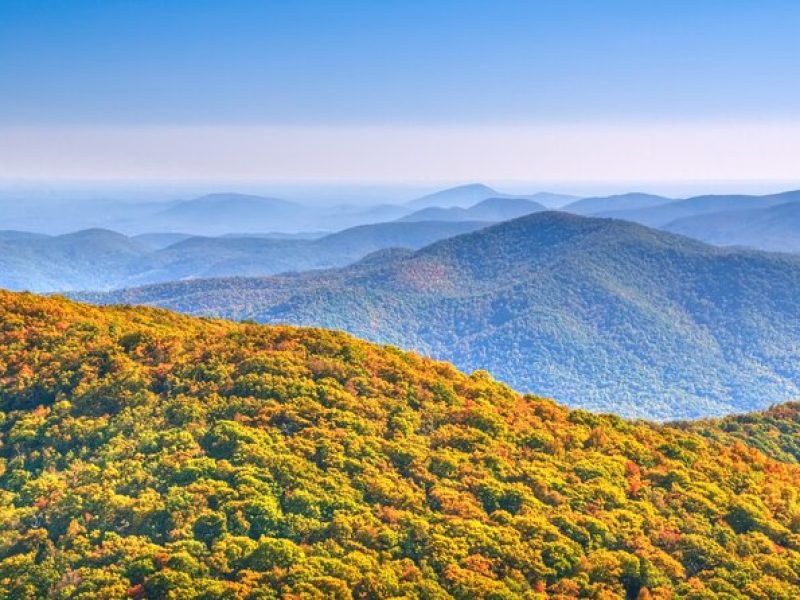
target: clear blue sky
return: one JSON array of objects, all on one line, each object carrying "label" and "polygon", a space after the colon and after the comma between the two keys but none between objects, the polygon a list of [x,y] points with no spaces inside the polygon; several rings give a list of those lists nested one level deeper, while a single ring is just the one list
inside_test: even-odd
[{"label": "clear blue sky", "polygon": [[800,2],[771,0],[503,1],[390,1],[336,2],[161,0],[0,0],[0,118],[3,122],[110,123],[405,123],[516,122],[558,118],[758,116],[800,113]]},{"label": "clear blue sky", "polygon": [[[671,0],[387,1],[103,0],[0,0],[0,128],[65,126],[76,127],[377,127],[446,127],[511,126],[550,123],[708,123],[725,119],[800,120],[800,2],[784,0]],[[399,176],[425,176],[413,168]],[[89,160],[78,173],[98,164]],[[20,165],[20,176],[34,173]],[[70,173],[67,165],[52,172]]]}]

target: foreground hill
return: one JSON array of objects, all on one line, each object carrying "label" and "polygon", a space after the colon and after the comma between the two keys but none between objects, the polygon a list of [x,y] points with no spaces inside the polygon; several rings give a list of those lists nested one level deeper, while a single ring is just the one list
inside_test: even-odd
[{"label": "foreground hill", "polygon": [[222,276],[257,276],[297,270],[327,268],[349,264],[377,250],[395,246],[416,249],[441,239],[487,226],[486,222],[418,223],[383,223],[361,226],[313,239],[264,237],[190,237],[185,234],[155,234],[131,237],[107,230],[90,230],[54,237],[18,232],[0,232],[0,287],[41,292],[92,289],[98,290],[191,278]]},{"label": "foreground hill", "polygon": [[174,283],[83,297],[94,301],[154,304],[192,313],[339,328],[371,340],[392,343],[451,361],[467,371],[483,367],[519,389],[543,393],[573,405],[650,418],[696,417],[756,409],[800,395],[800,257],[718,248],[627,222],[548,212],[536,214],[433,244],[417,252],[378,256],[344,269],[265,279],[229,279]]},{"label": "foreground hill", "polygon": [[739,245],[776,251],[793,252],[800,252],[800,202],[792,202],[767,208],[736,211],[727,211],[679,219],[666,225],[663,229],[719,245]]},{"label": "foreground hill", "polygon": [[0,596],[7,598],[495,598],[795,598],[800,576],[800,468],[771,458],[716,429],[705,433],[567,410],[547,400],[519,395],[480,372],[468,377],[450,366],[332,332],[193,319],[147,308],[90,308],[58,299],[0,292]]}]

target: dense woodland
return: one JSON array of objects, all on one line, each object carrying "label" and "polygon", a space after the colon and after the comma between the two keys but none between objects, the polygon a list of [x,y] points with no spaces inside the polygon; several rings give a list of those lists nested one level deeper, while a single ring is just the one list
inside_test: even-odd
[{"label": "dense woodland", "polygon": [[800,467],[790,431],[797,426],[797,406],[717,422],[659,425],[569,410],[543,398],[520,395],[481,372],[466,376],[452,366],[329,331],[197,319],[148,308],[94,308],[59,299],[0,291],[0,598],[299,598],[538,598],[722,598],[795,599],[800,589]]}]

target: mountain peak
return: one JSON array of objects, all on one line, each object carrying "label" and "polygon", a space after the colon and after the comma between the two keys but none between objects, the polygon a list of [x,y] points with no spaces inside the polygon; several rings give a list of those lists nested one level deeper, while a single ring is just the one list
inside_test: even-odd
[{"label": "mountain peak", "polygon": [[497,191],[483,184],[477,183],[472,183],[446,189],[420,197],[408,203],[408,206],[416,208],[439,207],[443,208],[458,207],[467,207],[487,198],[500,195]]}]

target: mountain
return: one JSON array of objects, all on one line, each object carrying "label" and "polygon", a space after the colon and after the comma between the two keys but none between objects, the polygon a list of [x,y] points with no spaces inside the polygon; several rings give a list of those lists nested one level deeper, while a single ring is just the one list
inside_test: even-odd
[{"label": "mountain", "polygon": [[453,187],[420,197],[408,203],[408,206],[414,209],[418,209],[434,207],[439,208],[462,207],[472,206],[476,203],[488,198],[500,196],[501,194],[495,190],[485,185],[475,183]]},{"label": "mountain", "polygon": [[[712,423],[702,423],[703,432],[569,410],[541,398],[520,395],[481,372],[466,376],[452,367],[389,347],[379,347],[336,332],[195,319],[145,308],[91,308],[58,299],[0,292],[0,467],[0,590],[6,598],[496,598],[795,598],[800,558],[797,511],[800,466],[768,456]],[[760,433],[759,415],[751,416],[753,432]]]},{"label": "mountain", "polygon": [[50,291],[62,289],[107,289],[125,278],[131,263],[141,259],[147,254],[148,250],[142,243],[115,232],[98,228],[63,235],[51,236],[18,232],[0,234],[0,286],[11,289],[25,289],[35,291]]},{"label": "mountain", "polygon": [[130,238],[141,244],[150,250],[159,250],[193,237],[191,234],[172,232],[154,232],[135,235]]},{"label": "mountain", "polygon": [[21,242],[40,241],[46,239],[51,236],[43,234],[23,231],[9,230],[0,230],[0,242]]},{"label": "mountain", "polygon": [[95,301],[153,304],[192,313],[343,329],[370,340],[398,345],[453,362],[466,371],[483,368],[519,389],[542,393],[574,406],[658,419],[697,417],[756,409],[800,395],[800,257],[720,248],[627,222],[546,211],[435,243],[414,253],[395,254],[334,270],[263,279],[233,279],[181,282],[81,297]]},{"label": "mountain", "polygon": [[0,192],[0,222],[4,227],[50,235],[60,235],[78,230],[99,229],[128,230],[131,225],[135,226],[170,207],[175,202],[127,201],[104,198],[83,198],[52,196],[48,195],[16,198],[9,198]]},{"label": "mountain", "polygon": [[540,203],[525,199],[497,197],[484,200],[468,208],[455,207],[447,208],[434,207],[422,209],[404,217],[398,220],[404,222],[429,221],[473,221],[496,222],[508,220],[536,212],[543,211],[547,208]]},{"label": "mountain", "polygon": [[306,236],[246,237],[227,236],[214,238],[186,236],[182,234],[148,234],[131,238],[106,230],[92,230],[54,237],[18,232],[0,232],[0,287],[41,292],[89,289],[97,290],[190,278],[221,276],[262,276],[288,271],[325,268],[349,264],[375,251],[393,246],[417,249],[443,238],[479,229],[489,224],[481,222],[457,222],[449,223],[422,222],[418,223],[387,223],[362,226],[311,239]]},{"label": "mountain", "polygon": [[674,202],[674,200],[666,197],[641,193],[627,193],[613,196],[584,198],[568,204],[561,209],[567,212],[587,216],[618,210],[630,210],[645,209],[663,205]]},{"label": "mountain", "polygon": [[725,211],[761,209],[786,203],[800,201],[800,191],[791,191],[778,194],[762,196],[734,195],[713,195],[699,196],[653,207],[625,210],[613,210],[597,213],[597,216],[603,216],[628,220],[650,226],[661,227],[679,219]]},{"label": "mountain", "polygon": [[[578,197],[570,195],[541,192],[529,195],[511,194],[501,193],[483,184],[468,184],[447,189],[421,197],[409,202],[406,206],[419,211],[426,208],[436,209],[463,208],[472,207],[484,201],[501,199],[529,201],[548,208],[560,207],[576,201]],[[415,220],[428,220],[416,218]]]},{"label": "mountain", "polygon": [[577,201],[581,198],[573,195],[545,192],[539,192],[529,195],[523,196],[523,198],[536,202],[550,209],[561,209],[565,206]]},{"label": "mountain", "polygon": [[662,227],[664,230],[688,236],[718,245],[738,245],[774,251],[800,252],[800,202],[792,202],[767,208],[733,211],[726,211],[678,219]]},{"label": "mountain", "polygon": [[488,223],[468,222],[447,223],[424,222],[420,223],[386,223],[356,227],[315,239],[215,238],[194,237],[154,253],[140,260],[126,280],[128,286],[182,279],[228,276],[261,276],[293,271],[328,268],[350,264],[377,250],[391,247],[420,248],[437,240],[484,227]]},{"label": "mountain", "polygon": [[285,200],[251,195],[228,193],[215,193],[179,203],[170,207],[155,215],[154,220],[159,225],[158,229],[167,229],[188,230],[195,234],[218,235],[233,231],[256,232],[275,230],[294,225],[303,218],[304,206]]}]

